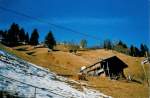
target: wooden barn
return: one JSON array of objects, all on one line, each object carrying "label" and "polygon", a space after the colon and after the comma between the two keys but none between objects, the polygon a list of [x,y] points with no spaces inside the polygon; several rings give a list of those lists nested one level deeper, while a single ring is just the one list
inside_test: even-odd
[{"label": "wooden barn", "polygon": [[116,56],[113,56],[105,59],[99,60],[101,61],[97,62],[96,63],[86,67],[83,69],[83,67],[81,71],[80,69],[80,72],[86,74],[86,75],[95,76],[103,76],[110,77],[112,79],[116,79],[121,78],[119,77],[125,78],[123,71],[125,67],[126,68],[129,66],[126,64]]}]

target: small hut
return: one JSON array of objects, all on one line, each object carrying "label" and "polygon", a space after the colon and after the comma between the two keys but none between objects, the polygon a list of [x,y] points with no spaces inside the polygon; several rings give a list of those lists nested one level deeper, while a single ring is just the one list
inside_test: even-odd
[{"label": "small hut", "polygon": [[104,75],[102,76],[110,77],[112,79],[118,79],[120,77],[125,78],[125,76],[123,72],[124,68],[126,68],[129,66],[126,64],[120,59],[116,56],[114,56],[104,59],[101,60],[89,66],[88,66],[79,72],[86,74],[86,75],[95,76],[99,76]]}]

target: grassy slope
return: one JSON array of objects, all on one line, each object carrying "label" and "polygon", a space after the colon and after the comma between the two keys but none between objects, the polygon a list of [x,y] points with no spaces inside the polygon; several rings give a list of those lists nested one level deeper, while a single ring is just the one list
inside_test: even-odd
[{"label": "grassy slope", "polygon": [[[95,88],[99,90],[104,92],[109,95],[112,95],[117,98],[148,98],[148,88],[144,79],[144,73],[141,64],[141,60],[142,62],[143,58],[136,57],[132,57],[121,53],[115,52],[117,51],[111,51],[113,50],[107,51],[102,49],[100,50],[96,50],[84,51],[79,53],[80,55],[88,60],[90,60],[94,62],[98,61],[97,60],[96,58],[102,58],[109,57],[115,55],[119,57],[122,60],[128,65],[128,68],[125,69],[124,72],[126,76],[130,74],[131,76],[132,74],[133,78],[139,81],[144,82],[143,84],[131,83],[122,82],[118,81],[114,81],[104,78],[95,78],[91,77],[88,79],[92,82],[90,82],[91,85],[95,85]],[[147,73],[149,73],[149,69],[148,65],[144,65],[147,70]]]},{"label": "grassy slope", "polygon": [[[46,48],[40,48],[34,49],[33,47],[29,46],[23,46],[15,48],[17,49],[22,49],[22,51],[18,51],[14,49],[5,47],[6,46],[0,45],[0,48],[5,50],[18,56],[19,57],[36,64],[50,69],[50,70],[55,72],[58,74],[72,76],[71,78],[78,80],[77,79],[77,74],[81,66],[91,64],[97,61],[96,57],[97,58],[102,58],[114,55],[116,55],[130,66],[126,69],[125,70],[125,75],[131,74],[136,79],[140,81],[143,81],[144,77],[144,74],[141,66],[140,63],[143,58],[138,58],[132,57],[113,51],[106,51],[102,49],[100,50],[81,51],[77,53],[77,55],[72,54],[67,52],[58,51],[47,53],[48,49]],[[141,84],[133,83],[129,83],[121,81],[113,81],[103,77],[99,78],[100,77],[88,77],[89,82],[88,80],[87,82],[91,87],[96,89],[108,95],[110,95],[117,98],[148,98],[148,88],[146,84],[147,83]],[[148,73],[149,70],[148,65],[145,65]],[[33,55],[29,55],[25,53],[30,53]]]}]

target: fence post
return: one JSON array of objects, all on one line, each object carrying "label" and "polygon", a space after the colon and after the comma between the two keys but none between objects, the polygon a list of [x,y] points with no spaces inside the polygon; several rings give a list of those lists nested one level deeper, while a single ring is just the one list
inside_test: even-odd
[{"label": "fence post", "polygon": [[144,73],[148,86],[149,88],[149,80],[146,72],[144,66],[144,64],[142,64],[142,66]]},{"label": "fence post", "polygon": [[35,98],[36,98],[36,88],[35,86],[34,97]]}]

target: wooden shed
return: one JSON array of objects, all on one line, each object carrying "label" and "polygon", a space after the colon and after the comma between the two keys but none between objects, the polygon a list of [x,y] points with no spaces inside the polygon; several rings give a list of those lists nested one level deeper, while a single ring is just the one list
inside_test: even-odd
[{"label": "wooden shed", "polygon": [[104,59],[101,60],[89,66],[88,66],[79,72],[92,76],[99,76],[103,75],[107,77],[111,77],[109,78],[114,79],[112,78],[117,79],[120,77],[126,78],[125,77],[125,76],[123,72],[124,68],[126,68],[129,66],[120,59],[116,56],[114,56]]}]

